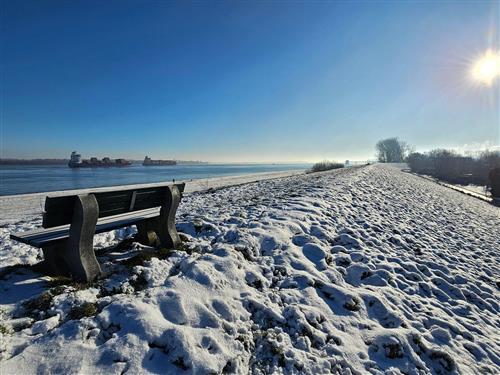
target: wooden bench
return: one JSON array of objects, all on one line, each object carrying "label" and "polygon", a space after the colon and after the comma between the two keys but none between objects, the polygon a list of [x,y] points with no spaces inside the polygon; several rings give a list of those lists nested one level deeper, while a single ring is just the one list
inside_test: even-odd
[{"label": "wooden bench", "polygon": [[24,232],[12,233],[10,238],[42,249],[44,254],[43,268],[50,274],[70,276],[75,280],[88,282],[94,280],[102,273],[93,248],[93,235],[136,224],[138,231],[136,240],[144,245],[168,248],[176,248],[181,242],[175,227],[175,215],[186,184],[164,185],[134,189],[121,188],[114,190],[102,192],[97,191],[79,195],[48,196],[45,201],[42,228]]}]

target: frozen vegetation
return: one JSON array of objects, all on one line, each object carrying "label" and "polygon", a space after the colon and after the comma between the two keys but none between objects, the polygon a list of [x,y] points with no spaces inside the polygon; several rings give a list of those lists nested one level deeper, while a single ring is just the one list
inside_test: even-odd
[{"label": "frozen vegetation", "polygon": [[372,165],[313,174],[285,177],[203,192],[188,192],[179,209],[177,220],[185,248],[151,257],[151,250],[132,242],[133,228],[96,236],[95,243],[106,277],[91,287],[45,278],[27,268],[13,265],[36,263],[41,257],[39,250],[8,240],[8,232],[40,226],[40,216],[14,217],[2,221],[0,257],[1,264],[0,374],[50,373],[197,373],[412,374],[500,374],[499,268],[500,264],[500,210],[482,201],[386,165]]}]

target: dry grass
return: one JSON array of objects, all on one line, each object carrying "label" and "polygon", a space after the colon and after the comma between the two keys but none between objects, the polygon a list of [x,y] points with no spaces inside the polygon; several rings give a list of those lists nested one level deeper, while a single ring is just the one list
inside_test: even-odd
[{"label": "dry grass", "polygon": [[344,167],[344,164],[338,162],[332,161],[323,161],[317,163],[313,165],[310,171],[311,172],[317,172],[330,170],[342,168]]}]

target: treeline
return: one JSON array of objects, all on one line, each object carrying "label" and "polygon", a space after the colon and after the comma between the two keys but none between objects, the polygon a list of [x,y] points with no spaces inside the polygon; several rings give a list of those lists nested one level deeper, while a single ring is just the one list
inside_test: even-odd
[{"label": "treeline", "polygon": [[453,151],[441,149],[437,149],[426,153],[422,153],[414,152],[409,154],[406,159],[408,165],[411,170],[416,173],[430,175],[437,178],[451,183],[462,184],[490,185],[489,174],[492,169],[496,168],[500,168],[500,151],[486,151],[481,153],[475,157],[461,155]]},{"label": "treeline", "polygon": [[0,159],[0,165],[50,165],[67,164],[69,160],[67,159]]}]

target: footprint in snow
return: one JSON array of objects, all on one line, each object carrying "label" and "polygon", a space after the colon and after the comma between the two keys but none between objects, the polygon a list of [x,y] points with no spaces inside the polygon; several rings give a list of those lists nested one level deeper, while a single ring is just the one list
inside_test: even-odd
[{"label": "footprint in snow", "polygon": [[304,256],[316,266],[318,270],[322,271],[328,268],[327,261],[331,261],[331,255],[327,254],[322,248],[315,244],[311,243],[306,243],[302,248]]}]

